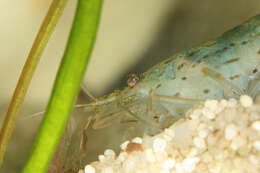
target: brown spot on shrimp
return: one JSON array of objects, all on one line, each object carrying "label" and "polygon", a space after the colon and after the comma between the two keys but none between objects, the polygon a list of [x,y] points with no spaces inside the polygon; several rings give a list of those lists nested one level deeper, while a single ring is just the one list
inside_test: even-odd
[{"label": "brown spot on shrimp", "polygon": [[258,72],[258,69],[256,68],[254,69],[253,69],[252,73],[254,73],[254,74]]},{"label": "brown spot on shrimp", "polygon": [[196,52],[194,51],[189,54],[188,53],[188,57],[192,57]]},{"label": "brown spot on shrimp", "polygon": [[232,47],[235,46],[235,43],[230,43],[231,48]]},{"label": "brown spot on shrimp", "polygon": [[139,75],[135,73],[133,73],[129,75],[127,81],[127,85],[132,88],[133,87],[137,84],[140,79]]},{"label": "brown spot on shrimp", "polygon": [[230,64],[238,61],[240,58],[233,58],[235,59],[231,59],[229,60],[224,62],[223,64]]},{"label": "brown spot on shrimp", "polygon": [[207,67],[203,67],[201,71],[202,71],[203,74],[216,79],[220,80],[224,80],[224,76],[221,74],[217,73],[213,71]]},{"label": "brown spot on shrimp", "polygon": [[205,94],[207,94],[211,91],[208,89],[204,89],[203,92]]},{"label": "brown spot on shrimp", "polygon": [[222,48],[224,49],[220,49],[216,51],[215,50],[215,54],[219,54],[227,50],[229,48],[227,47]]},{"label": "brown spot on shrimp", "polygon": [[188,62],[185,62],[181,63],[179,66],[178,64],[177,70],[181,70],[187,63]]},{"label": "brown spot on shrimp", "polygon": [[185,80],[188,78],[186,77],[185,76],[180,79]]},{"label": "brown spot on shrimp", "polygon": [[247,41],[243,41],[242,44],[243,45],[247,44]]},{"label": "brown spot on shrimp", "polygon": [[153,119],[158,121],[159,117],[160,116],[157,115],[153,116]]},{"label": "brown spot on shrimp", "polygon": [[157,90],[159,88],[163,85],[160,84],[159,83],[156,87]]},{"label": "brown spot on shrimp", "polygon": [[202,59],[206,59],[210,56],[208,54],[204,56],[203,55]]},{"label": "brown spot on shrimp", "polygon": [[199,64],[197,63],[195,63],[190,67],[194,68]]},{"label": "brown spot on shrimp", "polygon": [[182,94],[180,92],[176,92],[178,93],[173,94],[173,96],[178,97]]},{"label": "brown spot on shrimp", "polygon": [[229,47],[224,47],[223,49],[225,52],[228,48]]},{"label": "brown spot on shrimp", "polygon": [[236,75],[234,75],[228,78],[231,80],[233,80],[240,77],[240,75],[238,74]]}]

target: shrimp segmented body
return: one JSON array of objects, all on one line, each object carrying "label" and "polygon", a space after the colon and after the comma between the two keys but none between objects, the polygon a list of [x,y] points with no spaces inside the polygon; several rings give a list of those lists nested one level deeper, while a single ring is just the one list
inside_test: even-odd
[{"label": "shrimp segmented body", "polygon": [[[257,94],[259,82],[260,58],[260,14],[240,26],[230,31],[225,33],[219,38],[214,41],[208,42],[200,46],[195,47],[187,51],[178,54],[166,60],[155,66],[140,76],[140,80],[132,87],[127,87],[122,91],[118,91],[110,95],[99,99],[95,102],[88,105],[87,111],[93,112],[96,120],[94,124],[94,128],[104,125],[107,120],[115,118],[117,114],[132,114],[130,112],[138,116],[140,121],[145,121],[147,113],[153,111],[155,116],[167,114],[173,118],[182,113],[191,105],[205,99],[212,98],[223,98],[238,97],[242,94],[247,94],[255,98]],[[158,107],[163,112],[154,112]],[[153,120],[147,120],[148,125]]]},{"label": "shrimp segmented body", "polygon": [[180,117],[184,115],[185,111],[193,105],[199,103],[203,100],[212,98],[216,99],[229,98],[237,98],[244,93],[256,99],[260,90],[260,15],[258,15],[239,26],[225,33],[215,41],[211,41],[178,54],[158,64],[140,76],[140,80],[132,86],[128,86],[124,90],[115,92],[107,96],[98,99],[94,102],[87,105],[85,109],[89,117],[92,117],[91,124],[93,128],[97,129],[108,126],[114,121],[127,122],[136,122],[141,124],[148,129],[148,134],[156,133],[168,126]]}]

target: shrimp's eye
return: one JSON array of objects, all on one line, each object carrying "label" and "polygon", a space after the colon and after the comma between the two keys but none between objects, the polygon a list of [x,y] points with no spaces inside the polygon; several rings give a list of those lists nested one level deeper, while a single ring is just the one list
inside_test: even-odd
[{"label": "shrimp's eye", "polygon": [[130,87],[134,87],[140,79],[138,75],[138,74],[133,73],[129,75],[127,81],[127,85]]}]

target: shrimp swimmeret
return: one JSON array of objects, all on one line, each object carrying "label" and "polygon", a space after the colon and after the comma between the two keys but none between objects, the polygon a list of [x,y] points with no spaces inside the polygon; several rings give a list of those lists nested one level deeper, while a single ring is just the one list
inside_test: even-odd
[{"label": "shrimp swimmeret", "polygon": [[[260,68],[260,14],[241,25],[225,33],[215,41],[211,41],[178,54],[160,63],[141,75],[136,79],[129,79],[131,85],[121,91],[117,91],[107,96],[100,98],[86,106],[85,110],[90,118],[86,118],[88,122],[91,120],[91,127],[95,129],[107,126],[114,120],[124,122],[136,122],[144,125],[148,130],[147,134],[159,131],[168,126],[185,113],[187,109],[205,99],[237,98],[244,93],[256,99],[259,92]],[[79,127],[82,132],[83,127]],[[148,131],[150,127],[153,131]]]}]

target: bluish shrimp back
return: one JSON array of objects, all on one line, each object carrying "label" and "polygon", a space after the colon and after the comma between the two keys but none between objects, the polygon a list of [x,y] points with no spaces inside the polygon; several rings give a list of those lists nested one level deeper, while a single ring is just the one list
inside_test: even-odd
[{"label": "bluish shrimp back", "polygon": [[[142,76],[141,82],[139,82],[140,88],[153,89],[153,92],[157,94],[170,96],[173,95],[178,95],[179,97],[203,99],[212,98],[220,98],[234,96],[241,94],[248,94],[250,82],[258,78],[260,65],[260,14],[245,23],[225,33],[219,38],[215,40],[190,49],[190,50],[180,53],[170,58],[155,66],[145,73]],[[228,88],[222,84],[224,83],[233,89],[235,93],[230,93]]]}]

